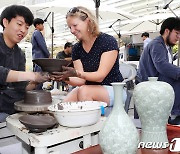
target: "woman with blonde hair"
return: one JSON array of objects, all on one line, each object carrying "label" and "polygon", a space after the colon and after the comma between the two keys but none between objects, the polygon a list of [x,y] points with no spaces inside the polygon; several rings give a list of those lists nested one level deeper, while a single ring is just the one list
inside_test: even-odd
[{"label": "woman with blonde hair", "polygon": [[77,6],[79,7],[74,7],[69,10],[66,16],[66,21],[71,33],[75,36],[78,41],[73,47],[72,52],[72,57],[74,68],[64,67],[64,72],[54,72],[53,78],[58,81],[62,81],[62,80],[71,85],[76,86],[76,88],[71,91],[64,100],[65,102],[74,101],[100,101],[107,102],[109,106],[112,106],[114,101],[114,95],[113,88],[111,85],[112,82],[121,82],[123,79],[121,74],[119,70],[119,60],[118,53],[119,51],[117,42],[114,37],[104,33],[100,32],[95,16],[86,8],[81,6]]}]

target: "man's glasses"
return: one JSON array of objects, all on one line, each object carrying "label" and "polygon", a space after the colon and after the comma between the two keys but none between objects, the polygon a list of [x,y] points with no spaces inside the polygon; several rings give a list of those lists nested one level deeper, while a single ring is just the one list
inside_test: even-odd
[{"label": "man's glasses", "polygon": [[87,13],[86,13],[78,8],[76,7],[74,7],[70,9],[67,14],[66,16],[67,18],[68,14],[73,14],[77,12],[84,13],[82,14],[86,15],[86,19],[88,17]]}]

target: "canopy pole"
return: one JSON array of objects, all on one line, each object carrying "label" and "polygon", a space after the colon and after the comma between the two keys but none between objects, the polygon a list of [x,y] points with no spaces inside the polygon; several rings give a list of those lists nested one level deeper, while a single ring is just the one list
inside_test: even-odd
[{"label": "canopy pole", "polygon": [[95,4],[96,12],[96,17],[98,24],[99,22],[99,12],[100,0],[94,0]]},{"label": "canopy pole", "polygon": [[51,29],[52,33],[52,44],[51,48],[52,52],[51,50],[52,56],[53,59],[53,55],[54,45],[54,39],[53,41],[54,35],[54,12],[52,12],[52,25]]},{"label": "canopy pole", "polygon": [[96,11],[96,15],[97,23],[99,23],[99,8],[97,6]]},{"label": "canopy pole", "polygon": [[[47,16],[44,20],[44,22],[47,22],[51,30],[51,42],[52,40],[51,44],[52,42],[51,47],[51,56],[53,59],[53,50],[54,46],[53,45],[54,31],[54,12],[49,12]],[[50,14],[52,14],[52,20],[51,18],[52,23],[50,24],[53,26],[50,26],[49,22],[47,20]]]},{"label": "canopy pole", "polygon": [[[121,21],[122,20],[118,19],[116,21],[111,24],[108,28],[112,28],[115,33],[117,34],[118,38],[118,44],[120,50],[120,39],[121,39],[120,26]],[[119,22],[119,32],[116,31],[113,27],[113,25],[117,22]]]}]

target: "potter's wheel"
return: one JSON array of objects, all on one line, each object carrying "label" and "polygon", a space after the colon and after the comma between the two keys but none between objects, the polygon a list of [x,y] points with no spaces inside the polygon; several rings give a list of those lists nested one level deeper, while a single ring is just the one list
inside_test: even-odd
[{"label": "potter's wheel", "polygon": [[38,105],[30,104],[26,104],[25,105],[24,100],[16,102],[15,101],[14,108],[18,111],[31,111],[29,112],[34,111],[47,111],[48,110],[48,106],[52,105],[50,104]]},{"label": "potter's wheel", "polygon": [[33,112],[35,112],[48,111],[48,107],[53,104],[56,104],[62,102],[62,100],[58,98],[59,99],[52,99],[52,103],[48,104],[41,105],[39,104],[40,105],[30,104],[26,104],[25,105],[24,100],[20,101],[14,103],[14,108],[18,111]]}]

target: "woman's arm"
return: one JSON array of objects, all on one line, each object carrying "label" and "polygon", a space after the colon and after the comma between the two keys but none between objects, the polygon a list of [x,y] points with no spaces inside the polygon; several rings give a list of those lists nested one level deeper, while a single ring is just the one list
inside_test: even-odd
[{"label": "woman's arm", "polygon": [[84,72],[82,64],[80,60],[73,61],[74,67],[75,68],[64,67],[64,71],[62,72],[53,72],[53,75],[51,75],[51,79],[53,80],[62,81],[60,80],[65,80],[66,83],[73,85],[80,85],[84,84],[86,80],[96,82],[102,82],[104,79],[108,74],[111,70],[113,66],[114,65],[118,55],[118,51],[116,50],[111,50],[113,51],[104,52],[101,57],[100,64],[98,70],[94,72]]},{"label": "woman's arm", "polygon": [[[65,81],[66,83],[71,85],[74,86],[80,86],[85,84],[85,80],[78,77],[69,77],[68,80]],[[77,60],[73,62],[74,68],[77,70],[83,71],[83,67],[81,61],[79,60]]]},{"label": "woman's arm", "polygon": [[81,69],[81,65],[80,67],[78,60],[77,63],[75,60],[74,65],[74,66],[77,72],[79,78],[90,81],[98,82],[102,82],[104,79],[108,74],[111,70],[113,66],[114,65],[118,55],[118,51],[116,50],[111,50],[113,51],[104,52],[101,57],[100,64],[98,70],[95,72],[85,72]]},{"label": "woman's arm", "polygon": [[81,86],[85,84],[85,80],[77,77],[69,77],[68,80],[65,80],[66,83],[71,85],[74,86]]}]

